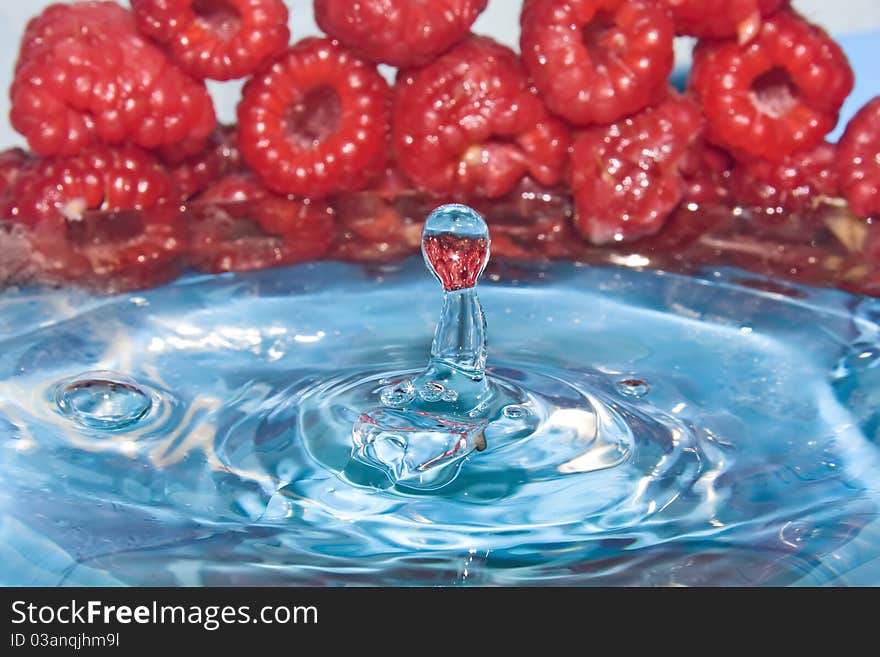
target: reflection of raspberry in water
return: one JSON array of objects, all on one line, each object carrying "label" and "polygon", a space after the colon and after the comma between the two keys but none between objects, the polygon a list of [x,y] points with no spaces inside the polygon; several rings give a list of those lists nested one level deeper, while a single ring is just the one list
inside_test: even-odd
[{"label": "reflection of raspberry in water", "polygon": [[210,272],[241,271],[286,265],[318,259],[327,251],[334,237],[335,225],[331,208],[324,202],[277,195],[266,189],[253,176],[246,174],[233,174],[216,181],[201,193],[191,207],[191,232],[190,260],[199,269]]},{"label": "reflection of raspberry in water", "polygon": [[445,291],[455,291],[474,287],[480,274],[485,266],[488,255],[489,241],[484,238],[461,237],[449,234],[427,235],[423,242],[424,254],[440,281]]}]

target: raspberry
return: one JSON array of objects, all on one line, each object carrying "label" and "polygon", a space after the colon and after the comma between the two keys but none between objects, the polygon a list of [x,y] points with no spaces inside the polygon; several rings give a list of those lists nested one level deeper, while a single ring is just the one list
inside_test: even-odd
[{"label": "raspberry", "polygon": [[195,82],[170,62],[160,50],[138,34],[130,13],[112,1],[52,5],[30,22],[24,37],[12,86],[10,119],[13,127],[26,137],[32,150],[43,156],[70,156],[97,142],[116,144],[128,142],[147,148],[208,136],[216,122],[212,102],[204,84]]},{"label": "raspberry", "polygon": [[333,201],[339,227],[335,241],[328,256],[334,259],[359,262],[383,262],[417,253],[421,244],[421,236],[424,220],[434,205],[426,205],[421,195],[411,193],[411,186],[395,166],[386,168],[385,174],[372,185],[370,190],[361,193],[337,196]]},{"label": "raspberry", "polygon": [[389,87],[377,70],[328,39],[308,38],[290,48],[272,64],[263,68],[245,85],[238,109],[240,148],[244,159],[269,188],[282,193],[292,193],[316,198],[335,192],[360,190],[385,169]]},{"label": "raspberry", "polygon": [[241,78],[251,74],[262,64],[281,52],[288,44],[290,37],[287,8],[283,0],[131,0],[132,10],[142,33],[167,46],[172,58],[185,71],[198,79],[228,80]]},{"label": "raspberry", "polygon": [[838,146],[837,169],[840,176],[842,191],[850,207],[856,214],[866,217],[880,215],[880,95],[865,105],[851,120]]},{"label": "raspberry", "polygon": [[712,38],[724,38],[736,36],[742,45],[751,41],[760,30],[763,18],[777,11],[783,4],[787,4],[788,0],[663,0],[671,8],[677,33],[681,34]]},{"label": "raspberry", "polygon": [[655,107],[610,126],[589,128],[574,138],[570,179],[576,206],[575,226],[594,243],[600,244],[640,238],[657,232],[685,195],[685,183],[680,168],[690,146],[699,136],[699,108],[688,98],[673,93],[667,100]]},{"label": "raspberry", "polygon": [[550,115],[529,83],[525,70],[513,51],[485,37],[472,36],[422,69],[401,72],[394,89],[392,120],[392,143],[400,168],[420,189],[443,194],[460,194],[495,197],[507,194],[527,172],[546,186],[561,180],[566,162],[569,137],[565,124]]},{"label": "raspberry", "polygon": [[262,187],[256,179],[246,174],[233,174],[211,184],[190,208],[196,217],[191,222],[193,234],[190,249],[190,259],[200,270],[212,272],[252,270],[313,260],[319,258],[326,252],[334,238],[334,220],[330,206],[320,201],[304,200],[276,195]]},{"label": "raspberry", "polygon": [[87,211],[112,211],[149,208],[173,199],[174,193],[173,184],[167,173],[153,156],[133,146],[119,147],[95,146],[74,157],[38,160],[21,173],[8,192],[10,206],[9,213],[12,219],[31,224],[45,220],[60,224],[65,219],[79,221]]},{"label": "raspberry", "polygon": [[702,41],[695,51],[689,86],[700,98],[707,121],[707,140],[728,150],[739,159],[761,158],[777,162],[794,153],[814,149],[836,124],[840,107],[853,87],[853,75],[843,51],[822,29],[807,22],[792,12],[782,11],[767,19],[755,39],[745,46],[729,41]]},{"label": "raspberry", "polygon": [[409,0],[315,0],[314,4],[316,21],[323,31],[369,61],[400,67],[419,66],[428,63],[463,39],[480,13],[486,8],[488,0],[445,0],[434,2],[413,2]]},{"label": "raspberry", "polygon": [[775,212],[793,212],[809,208],[819,197],[836,197],[838,193],[838,180],[835,164],[835,145],[825,142],[807,153],[796,153],[777,163],[761,160],[754,160],[740,164],[733,170],[732,187],[737,200],[743,204]]},{"label": "raspberry", "polygon": [[[8,190],[16,181],[21,173],[28,165],[30,161],[30,157],[27,152],[19,148],[13,148],[0,152],[0,199],[4,198]],[[0,215],[0,219],[5,218]]]},{"label": "raspberry", "polygon": [[700,205],[717,204],[724,202],[729,197],[729,192],[732,163],[731,159],[725,152],[711,146],[700,139],[694,143],[687,152],[680,165],[680,169],[686,183],[685,200],[689,203]]},{"label": "raspberry", "polygon": [[526,0],[521,16],[521,48],[523,59],[550,110],[577,125],[606,124],[632,114],[654,102],[663,95],[673,64],[674,26],[666,8],[651,0]]},{"label": "raspberry", "polygon": [[181,150],[166,148],[159,150],[159,156],[166,164],[182,201],[188,200],[200,193],[212,182],[231,173],[241,172],[244,167],[238,145],[238,132],[234,126],[219,126],[206,142],[200,139],[201,150],[188,156],[190,150],[188,146]]}]

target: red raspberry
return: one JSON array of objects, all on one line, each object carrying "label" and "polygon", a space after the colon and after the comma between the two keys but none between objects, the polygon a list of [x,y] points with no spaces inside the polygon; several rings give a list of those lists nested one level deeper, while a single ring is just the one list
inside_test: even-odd
[{"label": "red raspberry", "polygon": [[244,166],[238,146],[238,135],[237,128],[233,126],[219,126],[205,143],[201,140],[202,148],[194,154],[188,155],[190,149],[186,146],[182,151],[170,147],[159,150],[159,156],[166,164],[182,201],[188,200],[200,193],[212,182],[229,174],[242,171]]},{"label": "red raspberry", "polygon": [[9,189],[15,182],[18,178],[20,174],[28,165],[31,159],[27,152],[19,148],[13,148],[0,152],[0,199],[3,199]]},{"label": "red raspberry", "polygon": [[133,146],[119,147],[95,146],[75,157],[38,160],[20,174],[8,192],[10,205],[9,213],[12,219],[31,224],[44,220],[60,223],[65,219],[78,220],[88,211],[112,211],[149,208],[174,198],[173,184],[167,173],[153,156]]},{"label": "red raspberry", "polygon": [[760,30],[763,18],[772,14],[789,0],[664,0],[672,12],[677,33],[681,34],[712,38],[724,38],[736,36],[741,44],[749,43]]},{"label": "red raspberry", "polygon": [[637,112],[662,97],[673,65],[674,26],[667,9],[652,0],[526,0],[521,17],[521,48],[523,59],[544,99],[551,111],[578,125],[606,124]]},{"label": "red raspberry", "polygon": [[244,159],[270,188],[281,193],[292,193],[315,198],[335,192],[359,190],[365,187],[385,168],[388,121],[388,85],[374,67],[359,59],[329,39],[307,38],[290,48],[272,64],[263,68],[245,85],[238,109],[240,146]]},{"label": "red raspberry", "polygon": [[86,2],[51,6],[29,24],[25,34],[10,94],[12,104],[10,119],[13,127],[26,137],[32,149],[40,155],[75,155],[94,142],[117,144],[127,142],[148,148],[209,135],[216,122],[212,102],[204,84],[195,82],[172,64],[158,48],[138,34],[130,13],[114,2]]},{"label": "red raspberry", "polygon": [[680,169],[686,183],[685,200],[689,203],[702,206],[723,203],[729,195],[732,161],[729,155],[722,151],[707,144],[701,139],[694,143],[687,152],[680,165]]},{"label": "red raspberry", "polygon": [[851,209],[858,215],[867,217],[880,215],[880,95],[865,105],[851,120],[838,146],[837,169],[840,176],[842,189]]},{"label": "red raspberry", "polygon": [[570,180],[576,207],[575,226],[594,243],[599,244],[635,239],[657,232],[682,199],[685,192],[685,184],[680,168],[690,146],[699,136],[700,113],[696,104],[686,97],[672,94],[666,101],[625,120],[605,127],[590,128],[576,136],[573,146]]},{"label": "red raspberry", "polygon": [[288,44],[290,37],[287,8],[283,0],[131,0],[132,10],[142,33],[167,46],[172,58],[189,74],[200,79],[228,80],[241,78],[251,74],[262,64],[281,52]]},{"label": "red raspberry", "polygon": [[190,250],[191,260],[199,269],[212,272],[251,270],[318,259],[326,252],[333,240],[335,231],[332,210],[326,203],[276,195],[263,188],[256,179],[246,174],[234,174],[219,180],[208,187],[190,208],[196,217],[191,222],[193,234]]},{"label": "red raspberry", "polygon": [[527,172],[546,186],[557,183],[562,176],[567,157],[569,138],[565,125],[549,114],[529,82],[524,68],[514,52],[486,37],[472,36],[422,69],[401,72],[395,87],[392,116],[392,144],[401,170],[421,189],[444,194],[460,194],[495,197],[507,194]]},{"label": "red raspberry", "polygon": [[427,63],[456,44],[466,36],[477,17],[486,7],[488,0],[444,0],[437,2],[413,2],[409,0],[315,0],[314,7],[316,21],[323,31],[369,61],[400,67],[420,66]]},{"label": "red raspberry", "polygon": [[793,212],[809,208],[821,197],[836,197],[838,193],[838,178],[835,166],[836,147],[825,141],[813,150],[806,153],[797,153],[787,157],[781,162],[772,162],[757,160],[741,163],[734,169],[732,179],[733,192],[738,201],[746,205],[774,212]]},{"label": "red raspberry", "polygon": [[793,153],[816,148],[836,123],[840,108],[853,86],[853,73],[842,50],[822,29],[809,23],[792,12],[782,11],[767,19],[755,39],[744,47],[732,41],[704,41],[696,47],[689,86],[700,98],[707,121],[707,139],[729,151],[740,159],[756,157],[778,162]]}]

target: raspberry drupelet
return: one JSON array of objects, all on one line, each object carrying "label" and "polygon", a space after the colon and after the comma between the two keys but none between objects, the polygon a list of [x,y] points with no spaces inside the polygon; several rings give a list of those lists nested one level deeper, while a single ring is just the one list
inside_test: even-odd
[{"label": "raspberry drupelet", "polygon": [[576,207],[575,225],[580,232],[596,245],[637,239],[657,232],[684,197],[686,185],[681,169],[690,147],[699,139],[701,118],[697,105],[686,97],[671,92],[667,100],[636,115],[611,125],[586,129],[575,137],[572,150],[570,180]]},{"label": "raspberry drupelet", "polygon": [[[4,199],[6,194],[10,187],[15,183],[22,171],[27,168],[31,160],[31,156],[25,151],[19,148],[11,148],[4,151],[0,152],[0,202]],[[7,217],[0,216],[0,220]]]},{"label": "raspberry drupelet", "polygon": [[191,220],[190,260],[200,270],[212,272],[253,270],[313,260],[319,258],[327,251],[335,236],[335,220],[331,209],[325,202],[281,196],[264,188],[251,174],[239,173],[229,175],[215,181],[200,194],[192,208],[196,219]]},{"label": "raspberry drupelet", "polygon": [[880,216],[880,95],[871,100],[852,118],[838,146],[837,168],[843,193],[853,211],[857,214],[865,217]]},{"label": "raspberry drupelet", "polygon": [[73,156],[96,142],[112,144],[129,143],[149,148],[207,136],[216,124],[213,104],[205,86],[183,73],[154,45],[138,33],[130,13],[114,2],[85,2],[51,6],[30,22],[24,36],[10,93],[12,126],[26,137],[32,150],[42,156]]},{"label": "raspberry drupelet", "polygon": [[429,2],[414,2],[410,0],[314,0],[315,19],[324,32],[369,61],[400,67],[420,66],[427,63],[462,40],[469,32],[472,24],[486,7],[488,0],[436,0]]},{"label": "raspberry drupelet", "polygon": [[270,189],[282,193],[290,193],[317,198],[333,193],[363,189],[385,170],[390,96],[387,83],[374,67],[329,39],[307,38],[293,46],[272,63],[262,68],[245,85],[238,109],[240,150],[245,161]]},{"label": "raspberry drupelet", "polygon": [[718,204],[725,202],[730,197],[730,182],[733,159],[725,152],[708,144],[702,138],[695,141],[688,150],[680,165],[680,169],[686,184],[684,201],[698,206]]},{"label": "raspberry drupelet", "polygon": [[191,155],[189,147],[179,150],[172,148],[167,148],[159,150],[159,157],[166,165],[177,190],[181,201],[186,201],[200,193],[211,183],[218,179],[233,173],[240,172],[245,168],[238,145],[238,132],[236,126],[219,126],[212,134],[206,142],[202,142],[201,149]]},{"label": "raspberry drupelet", "polygon": [[703,41],[696,47],[689,86],[700,100],[707,121],[706,138],[743,161],[757,157],[778,163],[791,154],[816,148],[836,124],[841,106],[853,87],[853,73],[841,48],[822,30],[792,12],[781,11],[764,21],[759,33],[749,44],[742,46],[733,41]]},{"label": "raspberry drupelet", "polygon": [[653,0],[525,0],[521,16],[521,50],[523,59],[544,101],[552,112],[577,125],[606,124],[632,114],[662,98],[673,63],[674,28],[671,16],[666,7]]},{"label": "raspberry drupelet", "polygon": [[562,121],[550,115],[529,82],[526,72],[515,52],[486,37],[471,36],[424,68],[401,71],[394,89],[392,120],[392,144],[397,163],[405,175],[420,189],[436,193],[498,197],[510,191],[526,174],[547,186],[560,182],[567,160],[568,130]]},{"label": "raspberry drupelet", "polygon": [[736,36],[741,44],[749,43],[760,30],[763,18],[769,16],[786,4],[789,0],[662,0],[671,9],[677,33],[708,38],[724,38]]},{"label": "raspberry drupelet", "polygon": [[174,61],[186,72],[199,79],[226,80],[241,78],[251,74],[262,64],[281,52],[288,44],[290,37],[287,6],[283,0],[130,0],[138,26],[142,33],[165,45]]}]

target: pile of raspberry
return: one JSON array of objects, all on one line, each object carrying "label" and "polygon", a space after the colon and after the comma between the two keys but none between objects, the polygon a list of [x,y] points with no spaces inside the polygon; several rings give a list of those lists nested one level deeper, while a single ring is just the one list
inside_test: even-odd
[{"label": "pile of raspberry", "polygon": [[[722,205],[761,208],[767,222],[822,202],[845,203],[858,217],[880,216],[880,96],[858,112],[837,145],[825,140],[855,82],[846,57],[827,33],[797,13],[787,0],[523,0],[519,53],[471,30],[490,0],[314,0],[315,19],[326,35],[290,43],[289,21],[297,21],[296,5],[279,0],[130,0],[129,7],[108,0],[54,4],[32,19],[23,36],[12,85],[10,122],[30,146],[0,153],[0,215],[30,229],[40,267],[66,280],[114,279],[122,286],[149,286],[177,273],[183,262],[207,272],[253,269],[325,257],[384,258],[412,251],[418,244],[419,221],[401,212],[398,200],[414,192],[428,199],[502,203],[511,196],[549,192],[572,196],[575,210],[564,226],[535,226],[545,246],[529,251],[511,239],[529,227],[502,224],[493,231],[503,254],[525,257],[552,256],[564,241],[598,245],[638,240],[658,233],[680,209]],[[234,126],[218,126],[206,81],[245,80]],[[670,86],[674,39],[681,35],[697,37],[693,66],[684,92]],[[380,63],[397,68],[393,85],[379,72]]]}]

